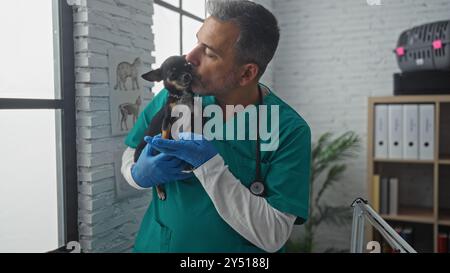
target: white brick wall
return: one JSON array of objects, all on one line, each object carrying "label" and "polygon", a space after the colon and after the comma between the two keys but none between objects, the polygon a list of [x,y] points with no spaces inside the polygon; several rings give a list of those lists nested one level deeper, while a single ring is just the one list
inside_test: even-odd
[{"label": "white brick wall", "polygon": [[[109,103],[109,95],[108,50],[112,48],[138,52],[145,56],[143,62],[148,69],[155,59],[150,54],[154,49],[152,29],[153,0],[73,0],[74,6],[74,30],[76,83],[78,172],[79,227],[80,241],[83,251],[88,252],[129,252],[133,245],[135,236],[141,220],[150,200],[150,196],[148,192],[120,201],[116,197],[114,163],[114,152],[125,150],[124,137],[112,137]],[[143,105],[147,104],[149,100],[144,100]]]},{"label": "white brick wall", "polygon": [[[329,131],[339,133],[349,130],[357,132],[362,138],[363,148],[359,157],[349,162],[348,169],[339,186],[333,188],[326,197],[332,204],[349,205],[356,196],[366,196],[366,178],[367,100],[369,96],[393,95],[392,73],[399,71],[392,51],[402,30],[424,23],[450,18],[450,0],[381,0],[382,6],[369,6],[365,0],[314,1],[310,0],[278,0],[272,2],[273,10],[279,20],[281,28],[281,40],[274,64],[274,89],[295,108],[310,124],[314,140],[323,133]],[[328,247],[349,248],[350,225],[343,227],[331,227],[322,225],[318,237],[318,252]]]},{"label": "white brick wall", "polygon": [[[273,68],[274,64],[274,60],[272,60],[269,64],[264,74],[260,80],[260,82],[266,85],[271,88],[275,87],[274,86],[274,73]],[[273,7],[272,0],[253,0],[253,2],[259,3],[267,9],[271,11],[273,11]]]}]

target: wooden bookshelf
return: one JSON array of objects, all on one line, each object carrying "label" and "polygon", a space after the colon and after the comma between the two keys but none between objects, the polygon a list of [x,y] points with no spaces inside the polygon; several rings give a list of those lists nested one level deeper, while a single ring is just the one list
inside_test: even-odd
[{"label": "wooden bookshelf", "polygon": [[[403,163],[420,164],[433,164],[436,162],[433,160],[410,160],[404,159],[406,160],[396,159],[373,159],[374,162],[383,163]],[[450,160],[449,163],[447,164],[450,164]]]},{"label": "wooden bookshelf", "polygon": [[[426,229],[422,228],[417,228],[424,234],[420,234],[424,238],[428,238],[433,242],[426,242],[430,247],[430,251],[437,252],[437,246],[438,234],[442,229],[450,230],[450,201],[446,201],[450,196],[450,95],[437,95],[421,96],[402,96],[372,97],[368,99],[368,150],[367,148],[368,164],[368,195],[370,204],[374,204],[373,179],[374,175],[383,175],[382,171],[393,172],[398,172],[399,175],[406,175],[410,172],[414,173],[414,171],[424,173],[426,177],[423,186],[430,190],[429,203],[425,206],[403,205],[399,204],[398,213],[395,215],[382,214],[381,216],[388,222],[403,223],[406,225],[417,225],[426,226]],[[434,156],[434,160],[413,160],[391,159],[382,159],[374,157],[374,107],[378,104],[434,104],[435,108]],[[372,240],[375,235],[374,231],[369,227],[369,233],[368,240]],[[423,202],[423,200],[417,200],[417,203]],[[376,195],[381,197],[381,192]],[[432,236],[428,233],[432,231]],[[419,253],[421,249],[416,249]]]},{"label": "wooden bookshelf", "polygon": [[433,224],[434,222],[434,215],[433,210],[431,207],[430,209],[426,208],[415,208],[409,207],[407,208],[403,208],[399,209],[399,211],[397,215],[388,215],[384,214],[380,215],[385,219],[388,220],[397,221],[417,223],[424,223]]},{"label": "wooden bookshelf", "polygon": [[440,161],[439,159],[439,164],[446,165],[450,165],[450,159],[441,159]]}]

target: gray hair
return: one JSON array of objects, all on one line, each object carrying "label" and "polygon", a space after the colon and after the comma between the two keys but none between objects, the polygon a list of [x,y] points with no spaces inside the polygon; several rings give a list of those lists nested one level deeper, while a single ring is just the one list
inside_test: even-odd
[{"label": "gray hair", "polygon": [[237,24],[240,30],[240,34],[235,45],[237,54],[235,59],[239,64],[254,63],[258,65],[259,69],[258,79],[262,76],[273,57],[277,48],[280,36],[280,32],[277,20],[273,14],[261,5],[247,0],[242,1],[238,0],[210,0],[207,5],[207,9],[210,15],[220,21],[231,21]]}]

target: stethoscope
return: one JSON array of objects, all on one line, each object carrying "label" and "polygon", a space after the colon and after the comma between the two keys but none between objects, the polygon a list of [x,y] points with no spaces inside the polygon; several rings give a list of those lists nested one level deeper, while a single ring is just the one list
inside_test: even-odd
[{"label": "stethoscope", "polygon": [[[264,196],[265,192],[265,188],[264,181],[261,175],[260,141],[259,128],[259,112],[257,108],[257,128],[256,149],[256,160],[255,177],[253,182],[251,183],[249,188],[252,194],[256,196]],[[263,98],[262,91],[259,85],[258,86],[259,100],[259,104],[262,105],[263,103]],[[189,170],[184,170],[181,172],[188,173],[193,172],[193,168]]]},{"label": "stethoscope", "polygon": [[[264,181],[261,175],[261,170],[260,145],[259,124],[259,112],[257,108],[257,128],[256,149],[256,161],[255,176],[254,180],[250,185],[250,192],[256,196],[264,196],[265,194],[265,188]],[[263,103],[263,98],[262,91],[259,85],[258,84],[259,100],[259,104],[262,105]]]}]

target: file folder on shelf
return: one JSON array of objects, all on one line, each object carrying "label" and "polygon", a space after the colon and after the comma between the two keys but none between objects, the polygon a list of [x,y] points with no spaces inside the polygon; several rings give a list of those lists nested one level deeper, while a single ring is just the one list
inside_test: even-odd
[{"label": "file folder on shelf", "polygon": [[419,105],[419,141],[420,145],[419,148],[419,158],[422,160],[434,160],[434,134],[435,130],[434,125],[435,127],[434,120],[434,105],[430,104]]},{"label": "file folder on shelf", "polygon": [[375,147],[375,158],[384,159],[388,158],[388,105],[379,104],[375,106],[375,143],[374,141]]},{"label": "file folder on shelf", "polygon": [[388,158],[393,159],[402,159],[403,153],[402,155],[403,141],[403,105],[392,104],[388,106],[388,139],[389,143],[388,148]]},{"label": "file folder on shelf", "polygon": [[415,104],[408,104],[403,106],[403,159],[419,159],[419,151],[418,147],[419,135],[418,121],[419,117],[419,106]]},{"label": "file folder on shelf", "polygon": [[399,182],[398,178],[390,178],[389,181],[389,214],[392,215],[397,215],[398,213],[398,200],[399,186]]},{"label": "file folder on shelf", "polygon": [[378,175],[374,175],[373,178],[373,182],[372,197],[373,209],[378,213],[380,213],[380,176]]},{"label": "file folder on shelf", "polygon": [[381,177],[380,182],[380,189],[381,193],[380,202],[380,214],[389,214],[389,181],[388,177]]}]

